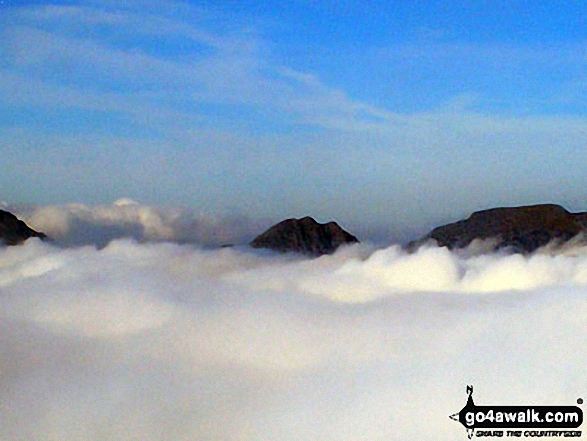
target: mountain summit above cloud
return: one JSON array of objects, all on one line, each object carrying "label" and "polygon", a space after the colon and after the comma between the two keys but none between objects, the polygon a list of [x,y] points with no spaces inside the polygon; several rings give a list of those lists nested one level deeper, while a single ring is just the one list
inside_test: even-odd
[{"label": "mountain summit above cloud", "polygon": [[587,213],[571,213],[559,205],[549,204],[528,206],[496,208],[475,212],[467,219],[435,228],[428,234],[417,241],[410,243],[409,247],[414,248],[432,239],[440,246],[445,246],[451,249],[467,247],[474,239],[495,239],[495,249],[510,247],[516,252],[529,253],[556,240],[563,244],[587,229]]},{"label": "mountain summit above cloud", "polygon": [[41,232],[38,232],[32,229],[21,220],[20,220],[14,215],[8,211],[0,210],[0,241],[7,245],[17,245],[32,237],[46,238],[45,234]]},{"label": "mountain summit above cloud", "polygon": [[249,245],[254,248],[267,248],[279,251],[293,251],[316,255],[331,254],[340,246],[344,244],[351,244],[360,242],[357,238],[344,230],[335,222],[331,222],[324,224],[320,224],[310,217],[305,217],[301,219],[287,219],[273,226],[253,240]]}]

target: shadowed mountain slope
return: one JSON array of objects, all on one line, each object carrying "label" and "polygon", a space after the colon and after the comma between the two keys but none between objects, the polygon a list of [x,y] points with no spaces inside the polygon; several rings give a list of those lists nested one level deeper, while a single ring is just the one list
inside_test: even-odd
[{"label": "shadowed mountain slope", "polygon": [[344,230],[335,222],[331,222],[324,224],[320,224],[310,217],[305,217],[301,219],[287,219],[273,226],[253,240],[249,245],[254,248],[266,248],[282,252],[291,251],[315,255],[331,254],[340,246],[346,244],[351,244],[360,242],[357,238]]},{"label": "shadowed mountain slope", "polygon": [[496,239],[496,248],[510,247],[516,252],[529,253],[554,240],[565,242],[587,229],[587,213],[571,213],[559,205],[549,204],[528,206],[496,208],[475,212],[467,219],[435,228],[429,234],[418,240],[409,244],[410,249],[416,247],[431,239],[435,240],[439,246],[445,246],[451,249],[467,247],[474,239]]},{"label": "shadowed mountain slope", "polygon": [[0,210],[0,242],[7,245],[17,245],[23,242],[30,237],[38,237],[42,239],[46,238],[45,234],[34,230],[27,226],[26,224],[11,213],[6,211]]}]

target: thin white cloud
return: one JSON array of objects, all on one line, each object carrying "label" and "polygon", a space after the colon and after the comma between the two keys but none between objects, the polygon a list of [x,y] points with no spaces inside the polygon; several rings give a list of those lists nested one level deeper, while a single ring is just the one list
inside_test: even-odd
[{"label": "thin white cloud", "polygon": [[[340,216],[355,232],[363,228],[364,213],[376,213],[369,221],[380,229],[392,225],[395,231],[413,227],[414,219],[430,219],[432,213],[446,222],[487,206],[552,201],[582,207],[576,185],[584,177],[579,165],[587,124],[583,116],[564,115],[520,116],[480,111],[488,96],[467,89],[424,111],[407,112],[361,100],[317,74],[275,60],[270,37],[244,23],[224,27],[221,13],[211,19],[211,12],[172,2],[169,9],[132,2],[121,8],[114,3],[86,2],[82,6],[10,8],[0,44],[4,50],[0,73],[0,101],[14,116],[7,121],[0,137],[1,148],[12,159],[3,186],[13,190],[4,199],[40,201],[37,189],[41,184],[59,202],[61,187],[78,192],[65,200],[114,200],[123,188],[142,189],[128,192],[149,203],[152,194],[215,212],[234,208],[250,216],[294,216],[312,214],[328,219]],[[143,38],[159,41],[175,40],[199,46],[194,54],[156,52]],[[557,181],[538,182],[547,157]],[[421,45],[404,55],[417,60],[416,50],[424,50],[423,58],[432,57],[437,49]],[[466,49],[456,47],[446,55],[466,59]],[[80,152],[96,152],[96,159],[80,159]],[[423,235],[431,223],[415,228]]]},{"label": "thin white cloud", "polygon": [[[503,122],[513,130],[534,131],[546,125],[567,125],[573,118],[583,125],[582,117],[514,117],[476,114],[462,107],[440,105],[437,110],[411,114],[402,114],[352,98],[343,90],[331,87],[314,74],[270,62],[267,41],[245,27],[210,31],[207,19],[189,21],[186,17],[206,16],[204,11],[188,7],[185,15],[153,10],[146,13],[137,7],[114,8],[110,6],[87,5],[83,6],[54,6],[18,9],[11,14],[16,18],[3,32],[3,45],[12,60],[1,75],[11,81],[11,87],[4,87],[12,103],[51,105],[57,103],[86,109],[94,101],[107,111],[128,113],[136,122],[162,130],[170,119],[164,115],[171,114],[194,124],[211,116],[201,105],[247,106],[278,120],[280,124],[316,126],[335,131],[392,134],[406,125],[418,133],[431,119],[434,123],[450,117],[450,124],[469,131],[471,121],[476,127],[494,129],[493,121]],[[400,48],[380,49],[376,57],[443,58],[468,59],[471,53],[487,60],[500,56],[508,60],[529,58],[550,63],[554,55],[566,57],[573,51],[556,48],[531,48],[485,47],[435,44],[404,45]],[[125,39],[150,37],[169,38],[200,44],[203,51],[183,56],[153,52],[146,42],[124,47]],[[101,38],[100,25],[108,26],[116,37]],[[173,137],[182,128],[172,126],[164,132]],[[110,86],[122,88],[124,93],[109,91]],[[484,96],[476,94],[477,100],[482,102]],[[84,34],[70,29],[85,29]],[[460,91],[450,102],[462,95]],[[27,97],[26,90],[35,92]]]},{"label": "thin white cloud", "polygon": [[[116,95],[100,89],[105,80],[114,85],[119,81],[137,91],[122,95],[131,101],[150,101],[144,91],[157,92],[152,99],[181,95],[195,103],[240,104],[280,109],[286,121],[352,130],[356,128],[362,129],[361,116],[366,114],[377,119],[386,117],[388,112],[351,99],[342,91],[329,88],[313,75],[296,71],[290,68],[268,64],[263,54],[264,42],[246,30],[213,37],[196,26],[164,16],[139,16],[136,11],[125,12],[96,11],[82,7],[51,7],[25,11],[19,18],[25,22],[10,26],[4,32],[4,44],[15,66],[39,72],[57,70],[63,81],[68,78],[73,81],[60,89],[73,88],[58,101],[63,103],[80,92],[97,96],[94,100],[110,101]],[[161,37],[177,37],[197,41],[205,46],[207,54],[199,56],[191,55],[186,58],[149,54],[142,48],[126,49],[106,40],[99,40],[87,33],[88,37],[66,31],[72,26],[85,26],[90,28],[105,23],[113,27],[124,36],[135,31],[142,35],[154,32]],[[37,96],[42,96],[56,87],[51,80],[43,80],[36,83]],[[16,81],[27,81],[26,76],[8,71],[3,75],[10,76]],[[69,101],[73,107],[84,106],[79,99]],[[115,98],[113,106],[119,105]],[[63,29],[55,24],[63,24]],[[126,111],[123,105],[119,110]]]}]

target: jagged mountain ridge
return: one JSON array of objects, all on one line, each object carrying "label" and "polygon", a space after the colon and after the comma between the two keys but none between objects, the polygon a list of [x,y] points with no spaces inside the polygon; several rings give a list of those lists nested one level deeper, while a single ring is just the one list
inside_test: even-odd
[{"label": "jagged mountain ridge", "polygon": [[344,230],[335,222],[329,222],[325,224],[321,224],[308,216],[300,219],[286,219],[271,227],[263,233],[255,238],[249,245],[254,248],[266,248],[282,252],[291,251],[314,255],[332,254],[340,245],[358,243],[359,241],[356,237]]},{"label": "jagged mountain ridge", "polygon": [[437,227],[422,238],[409,244],[408,247],[412,249],[430,240],[434,240],[440,246],[452,249],[467,247],[474,239],[496,239],[495,249],[509,247],[516,252],[530,253],[554,240],[564,243],[579,234],[587,230],[587,213],[571,213],[559,205],[553,204],[540,204],[527,206],[494,208],[475,212],[467,219]]},{"label": "jagged mountain ridge", "polygon": [[33,230],[24,222],[8,211],[0,210],[0,242],[6,245],[17,245],[32,237],[38,237],[44,240],[47,236],[44,233]]},{"label": "jagged mountain ridge", "polygon": [[[516,252],[529,253],[553,241],[562,244],[582,233],[587,232],[587,212],[571,213],[561,206],[554,204],[540,204],[526,206],[493,208],[475,212],[466,219],[437,227],[421,238],[408,244],[408,248],[412,250],[433,239],[437,245],[451,249],[464,248],[476,239],[495,239],[495,249],[507,247]],[[335,222],[321,224],[307,216],[300,219],[286,219],[273,226],[255,238],[249,245],[254,248],[266,248],[278,251],[293,251],[316,256],[333,253],[340,245],[359,243],[357,238],[343,229]],[[33,230],[9,211],[0,210],[0,242],[7,245],[17,245],[32,237],[47,238],[44,233]]]}]

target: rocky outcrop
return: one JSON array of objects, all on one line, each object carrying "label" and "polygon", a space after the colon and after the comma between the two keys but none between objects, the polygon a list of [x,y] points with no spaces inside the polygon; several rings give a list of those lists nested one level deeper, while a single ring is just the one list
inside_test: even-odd
[{"label": "rocky outcrop", "polygon": [[351,244],[360,242],[357,238],[344,230],[335,222],[331,222],[324,224],[320,224],[310,217],[305,217],[301,219],[287,219],[273,226],[253,240],[249,245],[254,248],[266,248],[284,252],[291,251],[314,255],[332,254],[339,246],[346,244]]},{"label": "rocky outcrop", "polygon": [[11,213],[6,211],[0,210],[0,243],[7,245],[17,245],[32,237],[38,237],[42,239],[46,238],[45,234],[34,230],[27,226],[26,224]]},{"label": "rocky outcrop", "polygon": [[554,240],[565,242],[587,229],[587,213],[571,213],[559,205],[549,204],[529,206],[496,208],[475,212],[468,219],[435,228],[427,235],[421,239],[410,244],[409,248],[414,248],[431,239],[435,240],[439,246],[445,246],[450,249],[467,247],[474,239],[496,239],[495,248],[511,247],[515,252],[530,253]]}]

